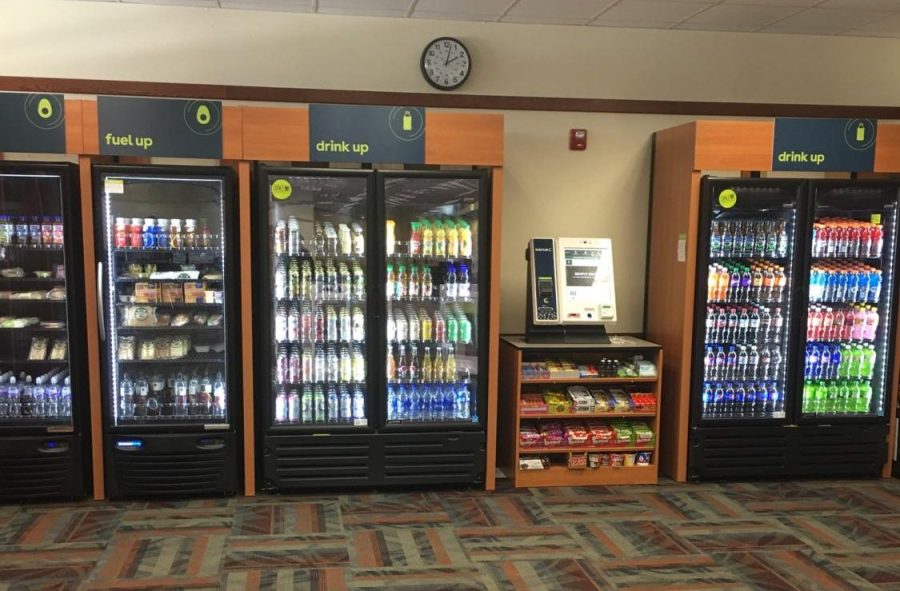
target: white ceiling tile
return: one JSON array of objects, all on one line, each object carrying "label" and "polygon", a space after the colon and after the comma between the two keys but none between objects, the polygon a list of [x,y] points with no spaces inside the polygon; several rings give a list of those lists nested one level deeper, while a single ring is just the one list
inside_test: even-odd
[{"label": "white ceiling tile", "polygon": [[624,0],[601,14],[599,18],[605,21],[627,21],[636,22],[645,21],[675,23],[687,18],[705,8],[711,6],[712,2],[675,2],[660,0]]},{"label": "white ceiling tile", "polygon": [[394,16],[405,17],[410,4],[410,0],[318,0],[318,12],[329,14],[365,15],[384,16]]},{"label": "white ceiling tile", "polygon": [[642,20],[607,20],[599,18],[590,23],[591,26],[615,28],[629,28],[652,29],[667,29],[673,26],[677,21],[666,22]]},{"label": "white ceiling tile", "polygon": [[890,15],[849,31],[848,34],[865,35],[885,35],[889,36],[900,35],[900,13]]},{"label": "white ceiling tile", "polygon": [[757,6],[786,6],[800,8],[806,8],[814,6],[823,0],[723,0],[722,4],[733,4]]},{"label": "white ceiling tile", "polygon": [[727,32],[755,32],[760,27],[746,24],[721,24],[693,23],[689,21],[680,23],[671,28],[673,29],[691,31]]},{"label": "white ceiling tile", "polygon": [[900,10],[900,0],[826,0],[817,8],[830,8],[837,9],[841,8],[861,10]]},{"label": "white ceiling tile", "polygon": [[122,0],[122,2],[134,4],[136,3],[145,4],[166,5],[187,6],[195,7],[218,8],[219,5],[217,0]]},{"label": "white ceiling tile", "polygon": [[805,10],[782,20],[765,29],[766,32],[812,32],[824,34],[837,34],[867,24],[891,13],[881,11],[863,11],[844,9],[837,10],[813,8]]},{"label": "white ceiling tile", "polygon": [[274,11],[281,12],[312,12],[312,4],[311,0],[220,0],[220,4],[222,8],[232,9]]},{"label": "white ceiling tile", "polygon": [[614,4],[615,0],[554,0],[550,3],[546,0],[519,0],[505,16],[502,22],[564,24],[585,24],[603,10]]},{"label": "white ceiling tile", "polygon": [[767,25],[791,15],[802,9],[785,6],[772,6],[758,5],[754,6],[736,5],[716,5],[690,18],[683,24],[700,25],[718,25],[733,31],[733,27],[738,27],[742,30],[752,30]]},{"label": "white ceiling tile", "polygon": [[462,20],[483,20],[487,19],[496,20],[510,4],[510,0],[419,0],[416,6],[412,16],[423,18],[458,18]]}]

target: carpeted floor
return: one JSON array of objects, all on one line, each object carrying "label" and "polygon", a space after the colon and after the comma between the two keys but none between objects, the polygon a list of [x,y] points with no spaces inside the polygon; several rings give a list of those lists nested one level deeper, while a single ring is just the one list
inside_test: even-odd
[{"label": "carpeted floor", "polygon": [[0,507],[0,590],[139,589],[315,590],[370,589],[409,591],[456,590],[542,590],[649,589],[681,590],[900,589],[900,480],[787,483],[676,485],[581,489],[568,488],[497,492],[455,491],[236,498],[174,502],[94,503]]}]

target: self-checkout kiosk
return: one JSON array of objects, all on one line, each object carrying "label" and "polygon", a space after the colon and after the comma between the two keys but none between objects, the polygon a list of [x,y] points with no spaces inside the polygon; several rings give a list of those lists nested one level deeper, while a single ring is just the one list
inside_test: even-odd
[{"label": "self-checkout kiosk", "polygon": [[531,238],[525,255],[528,262],[526,340],[530,342],[609,343],[604,323],[616,321],[616,309],[611,240],[606,238]]}]

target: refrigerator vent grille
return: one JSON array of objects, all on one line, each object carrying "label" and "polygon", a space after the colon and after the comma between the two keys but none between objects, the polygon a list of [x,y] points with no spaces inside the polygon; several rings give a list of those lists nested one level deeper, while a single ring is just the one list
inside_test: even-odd
[{"label": "refrigerator vent grille", "polygon": [[123,494],[132,497],[182,496],[206,494],[221,494],[225,486],[224,481],[226,470],[226,452],[204,453],[167,453],[139,454],[121,453],[116,459],[117,476]]},{"label": "refrigerator vent grille", "polygon": [[788,463],[788,437],[782,428],[772,431],[732,429],[707,430],[695,441],[691,451],[690,473],[692,477],[707,479],[727,479],[779,475],[783,473]]},{"label": "refrigerator vent grille", "polygon": [[484,455],[479,449],[472,446],[450,446],[444,438],[428,441],[421,441],[406,443],[385,443],[384,480],[387,484],[447,483],[474,483],[481,471],[478,466],[484,464]]},{"label": "refrigerator vent grille", "polygon": [[69,489],[68,483],[76,478],[74,471],[74,464],[69,454],[62,454],[50,457],[18,457],[14,458],[4,457],[0,458],[0,499],[19,502],[26,500],[50,499],[66,496]]},{"label": "refrigerator vent grille", "polygon": [[273,451],[277,489],[305,488],[323,488],[368,482],[370,477],[371,454],[368,442],[341,443],[327,440],[332,438],[325,438],[320,441],[310,440],[295,444],[284,443],[273,446]]}]

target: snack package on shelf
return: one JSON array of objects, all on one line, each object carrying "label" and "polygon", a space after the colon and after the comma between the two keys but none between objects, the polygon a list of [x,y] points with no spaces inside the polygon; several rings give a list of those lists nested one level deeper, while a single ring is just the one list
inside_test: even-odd
[{"label": "snack package on shelf", "polygon": [[608,467],[610,464],[610,453],[589,453],[588,456],[588,463],[589,467],[593,469],[601,467]]},{"label": "snack package on shelf", "polygon": [[540,447],[542,444],[542,438],[540,433],[534,423],[527,423],[523,422],[520,427],[519,439],[520,447]]},{"label": "snack package on shelf", "polygon": [[594,399],[595,409],[594,407],[594,412],[600,413],[605,412],[615,412],[615,401],[611,394],[607,390],[600,388],[593,388],[589,391]]},{"label": "snack package on shelf", "polygon": [[184,291],[180,283],[163,283],[161,289],[161,301],[164,303],[184,303]]},{"label": "snack package on shelf", "polygon": [[642,421],[633,421],[631,424],[631,428],[634,434],[635,440],[635,444],[638,446],[651,446],[654,442],[654,433],[648,424]]},{"label": "snack package on shelf", "polygon": [[583,470],[587,468],[587,453],[571,453],[571,451],[568,455],[568,468],[572,470]]},{"label": "snack package on shelf", "polygon": [[624,413],[633,411],[634,409],[632,400],[628,393],[621,389],[611,389],[609,392],[613,399],[614,403],[614,412]]},{"label": "snack package on shelf", "polygon": [[521,377],[523,379],[549,379],[550,375],[544,362],[526,362],[522,364]]},{"label": "snack package on shelf", "polygon": [[577,379],[581,376],[577,365],[570,360],[548,360],[546,363],[547,369],[551,378],[558,379]]},{"label": "snack package on shelf", "polygon": [[134,303],[144,304],[151,303],[158,303],[160,300],[160,292],[159,285],[155,283],[140,282],[135,284],[134,289]]},{"label": "snack package on shelf", "polygon": [[184,295],[184,303],[205,303],[205,296],[206,286],[205,282],[196,282],[192,283],[184,283],[183,289]]},{"label": "snack package on shelf", "polygon": [[600,376],[600,372],[597,366],[593,364],[579,364],[578,367],[580,373],[580,377],[585,378],[595,378]]},{"label": "snack package on shelf", "polygon": [[547,422],[540,425],[539,429],[542,439],[542,443],[544,447],[560,447],[565,445],[566,443],[565,433],[560,423],[556,422]]},{"label": "snack package on shelf", "polygon": [[656,410],[657,404],[655,395],[651,393],[632,393],[630,394],[635,411],[646,412],[651,412]]},{"label": "snack package on shelf", "polygon": [[636,466],[648,466],[651,464],[652,456],[652,452],[646,451],[636,453]]},{"label": "snack package on shelf", "polygon": [[571,406],[571,402],[568,397],[564,394],[562,390],[554,389],[546,389],[543,394],[543,398],[547,406],[547,412],[553,414],[570,414],[572,409]]},{"label": "snack package on shelf", "polygon": [[576,385],[567,387],[567,393],[573,404],[575,413],[586,413],[588,414],[594,412],[594,399],[591,395],[589,390],[585,386]]},{"label": "snack package on shelf", "polygon": [[611,446],[614,435],[612,428],[606,423],[601,421],[596,421],[588,423],[587,428],[590,434],[590,445],[597,446]]},{"label": "snack package on shelf", "polygon": [[609,423],[614,432],[613,440],[612,444],[615,446],[628,447],[634,445],[635,438],[635,434],[629,421],[617,420]]},{"label": "snack package on shelf", "polygon": [[547,404],[541,394],[537,393],[523,393],[521,396],[521,408],[523,414],[547,414]]},{"label": "snack package on shelf", "polygon": [[566,425],[565,432],[566,439],[569,446],[583,446],[588,444],[589,440],[589,434],[584,425],[575,423]]},{"label": "snack package on shelf", "polygon": [[523,456],[519,458],[519,470],[544,470],[550,467],[550,459],[546,456]]}]

